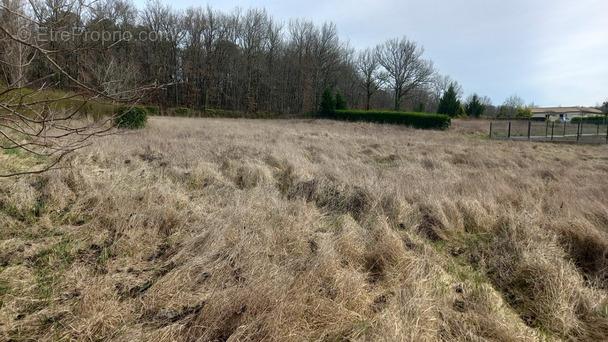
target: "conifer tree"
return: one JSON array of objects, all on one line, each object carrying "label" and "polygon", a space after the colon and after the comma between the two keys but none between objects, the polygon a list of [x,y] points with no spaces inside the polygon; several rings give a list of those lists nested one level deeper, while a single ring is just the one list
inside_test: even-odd
[{"label": "conifer tree", "polygon": [[438,107],[437,114],[445,114],[451,117],[457,116],[461,114],[461,106],[460,102],[457,98],[455,90],[453,84],[452,84],[440,100]]},{"label": "conifer tree", "polygon": [[486,106],[480,102],[479,97],[477,94],[473,94],[473,95],[470,101],[465,106],[465,111],[467,115],[476,117],[480,117],[484,112],[486,108]]},{"label": "conifer tree", "polygon": [[338,110],[346,110],[347,108],[347,103],[346,101],[340,92],[338,92],[336,93],[335,104],[335,109]]},{"label": "conifer tree", "polygon": [[320,112],[322,116],[328,117],[332,117],[336,107],[332,90],[328,87],[326,87],[322,95],[320,106]]}]

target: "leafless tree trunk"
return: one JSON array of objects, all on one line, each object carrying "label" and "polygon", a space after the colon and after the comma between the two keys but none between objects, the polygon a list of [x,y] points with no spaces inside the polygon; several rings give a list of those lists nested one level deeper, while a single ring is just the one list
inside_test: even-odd
[{"label": "leafless tree trunk", "polygon": [[390,39],[376,47],[376,53],[379,64],[384,68],[388,75],[394,95],[394,110],[400,110],[402,98],[408,94],[413,90],[429,82],[435,71],[431,61],[423,59],[422,56],[424,49],[408,39],[404,37],[400,39]]},{"label": "leafless tree trunk", "polygon": [[361,83],[365,93],[365,107],[369,112],[371,105],[371,98],[380,88],[386,76],[379,71],[380,66],[378,62],[377,55],[369,48],[367,48],[360,52],[357,61],[357,70],[361,76],[362,81]]}]

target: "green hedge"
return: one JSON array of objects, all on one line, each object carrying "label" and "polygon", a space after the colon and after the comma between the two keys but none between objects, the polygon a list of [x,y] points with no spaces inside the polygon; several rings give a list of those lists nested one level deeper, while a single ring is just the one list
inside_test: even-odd
[{"label": "green hedge", "polygon": [[180,116],[185,117],[189,116],[190,112],[189,108],[181,107],[180,108],[176,108],[174,113],[175,113],[176,116]]},{"label": "green hedge", "polygon": [[148,112],[145,107],[137,106],[131,107],[121,107],[116,110],[115,115],[115,122],[116,126],[120,128],[137,129],[145,127],[147,122]]},{"label": "green hedge", "polygon": [[599,123],[604,124],[602,123],[608,122],[608,116],[590,116],[586,117],[575,117],[571,119],[571,122],[577,122],[581,121],[585,123]]},{"label": "green hedge", "polygon": [[528,121],[543,122],[547,121],[545,117],[493,117],[487,117],[492,120],[512,121]]},{"label": "green hedge", "polygon": [[451,123],[451,119],[448,115],[411,112],[379,111],[365,111],[343,110],[338,110],[334,112],[334,118],[338,120],[375,122],[380,123],[397,124],[411,126],[416,128],[429,129],[446,129],[450,127]]}]

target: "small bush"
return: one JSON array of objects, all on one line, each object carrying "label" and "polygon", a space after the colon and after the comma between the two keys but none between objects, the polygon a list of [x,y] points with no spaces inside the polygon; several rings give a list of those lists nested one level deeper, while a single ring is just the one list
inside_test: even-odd
[{"label": "small bush", "polygon": [[146,109],[137,105],[132,107],[121,107],[116,110],[115,115],[115,122],[116,126],[120,128],[137,129],[145,127],[147,120],[148,113]]},{"label": "small bush", "polygon": [[205,115],[208,117],[216,117],[217,113],[215,109],[206,109],[205,111]]},{"label": "small bush", "polygon": [[520,118],[531,118],[533,114],[530,108],[526,106],[526,107],[517,106],[515,117]]},{"label": "small bush", "polygon": [[448,115],[419,113],[411,112],[377,111],[362,111],[340,110],[335,112],[335,118],[339,120],[356,121],[362,121],[382,123],[396,124],[412,126],[412,127],[426,129],[446,129],[450,127],[451,123],[451,119]]},{"label": "small bush", "polygon": [[190,112],[189,108],[181,107],[175,109],[175,115],[178,116],[186,117],[189,116]]},{"label": "small bush", "polygon": [[146,106],[145,108],[150,116],[155,116],[159,114],[159,107],[157,106]]}]

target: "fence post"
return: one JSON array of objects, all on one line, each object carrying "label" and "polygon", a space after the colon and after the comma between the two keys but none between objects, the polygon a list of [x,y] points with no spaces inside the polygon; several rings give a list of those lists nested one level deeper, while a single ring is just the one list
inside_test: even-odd
[{"label": "fence post", "polygon": [[530,140],[531,134],[531,121],[528,121],[528,140]]},{"label": "fence post", "polygon": [[579,140],[581,133],[581,129],[582,121],[579,121],[577,129],[577,137],[576,141],[579,142]]},{"label": "fence post", "polygon": [[492,134],[493,122],[490,122],[490,134],[489,136],[491,140],[492,138]]},{"label": "fence post", "polygon": [[[554,133],[554,129],[555,123],[553,120],[552,124],[551,137],[551,141],[553,141]],[[608,138],[608,132],[607,134],[607,140]]]},{"label": "fence post", "polygon": [[606,138],[606,143],[608,143],[608,126],[607,124]]},{"label": "fence post", "polygon": [[545,137],[549,136],[548,135],[548,128],[549,124],[548,126],[549,121],[546,120],[546,132]]},{"label": "fence post", "polygon": [[597,135],[599,135],[599,122],[596,123],[597,127]]},{"label": "fence post", "polygon": [[508,139],[510,139],[511,135],[511,121],[509,121],[508,128]]},{"label": "fence post", "polygon": [[566,134],[566,126],[567,122],[565,121],[564,122],[563,135],[565,138]]}]

